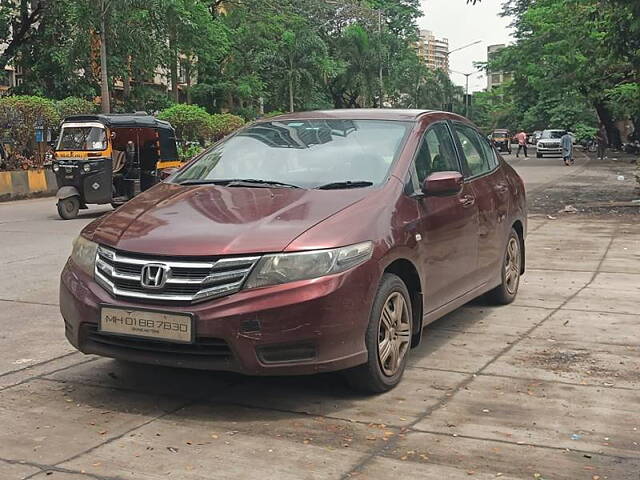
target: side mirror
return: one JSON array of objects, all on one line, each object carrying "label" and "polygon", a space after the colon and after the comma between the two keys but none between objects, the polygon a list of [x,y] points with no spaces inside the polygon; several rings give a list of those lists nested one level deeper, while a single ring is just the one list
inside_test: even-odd
[{"label": "side mirror", "polygon": [[178,168],[174,167],[170,167],[172,168],[167,168],[160,170],[159,175],[160,180],[164,180],[170,176],[177,172]]},{"label": "side mirror", "polygon": [[458,194],[462,189],[464,181],[464,177],[460,172],[452,171],[447,171],[443,172],[435,172],[428,176],[424,181],[422,187],[422,191],[425,196],[448,196]]}]

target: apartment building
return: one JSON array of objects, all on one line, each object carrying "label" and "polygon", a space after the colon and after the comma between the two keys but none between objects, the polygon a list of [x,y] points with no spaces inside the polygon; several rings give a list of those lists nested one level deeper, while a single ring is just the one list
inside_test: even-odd
[{"label": "apartment building", "polygon": [[[498,87],[512,79],[512,74],[508,72],[487,70],[487,90],[489,91],[494,88]],[[506,46],[505,44],[497,44],[488,46],[487,51],[487,57],[489,62],[493,59],[496,54]]]},{"label": "apartment building", "polygon": [[441,70],[445,72],[449,72],[449,41],[445,38],[437,38],[430,30],[420,30],[417,48],[418,54],[422,60],[430,69],[437,70]]}]

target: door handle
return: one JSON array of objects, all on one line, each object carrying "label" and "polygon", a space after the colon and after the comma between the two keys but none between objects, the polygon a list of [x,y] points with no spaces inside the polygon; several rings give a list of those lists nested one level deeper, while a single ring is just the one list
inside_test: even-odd
[{"label": "door handle", "polygon": [[474,205],[476,200],[475,196],[470,195],[466,195],[462,197],[459,200],[463,207],[470,207]]},{"label": "door handle", "polygon": [[497,192],[503,193],[507,191],[508,189],[508,187],[504,184],[497,184],[495,188]]}]

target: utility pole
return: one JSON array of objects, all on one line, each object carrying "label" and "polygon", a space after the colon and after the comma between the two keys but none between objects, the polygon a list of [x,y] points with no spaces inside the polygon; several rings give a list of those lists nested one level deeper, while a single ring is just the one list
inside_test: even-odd
[{"label": "utility pole", "polygon": [[468,74],[464,74],[466,78],[465,97],[465,117],[468,117],[469,109],[469,79],[470,73],[466,73]]},{"label": "utility pole", "polygon": [[384,90],[383,79],[382,42],[382,11],[380,8],[378,11],[378,23],[379,55],[379,108],[383,109],[384,97]]},{"label": "utility pole", "polygon": [[[483,40],[478,40],[460,47],[450,51],[447,54],[447,63],[449,66],[449,56],[453,53],[457,52],[475,45],[483,42],[481,41]],[[465,117],[468,112],[467,111],[467,99],[465,96]],[[466,95],[468,95],[468,74],[464,74],[467,78],[466,77],[467,82]],[[453,98],[449,98],[451,105],[452,103]],[[449,67],[449,71],[454,71],[450,69]]]},{"label": "utility pole", "polygon": [[110,113],[110,97],[108,81],[107,62],[106,33],[106,16],[109,8],[110,0],[101,0],[100,5],[100,61],[101,69],[100,73],[101,83],[101,107],[102,113]]}]

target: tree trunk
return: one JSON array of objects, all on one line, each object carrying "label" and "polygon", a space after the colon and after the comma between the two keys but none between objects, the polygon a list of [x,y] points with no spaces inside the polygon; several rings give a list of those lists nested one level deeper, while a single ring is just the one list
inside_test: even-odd
[{"label": "tree trunk", "polygon": [[101,0],[100,25],[100,42],[101,84],[101,107],[102,113],[111,113],[109,87],[108,83],[107,60],[106,33],[106,18],[107,12],[105,9],[105,1]]},{"label": "tree trunk", "polygon": [[600,102],[596,102],[594,106],[597,112],[599,118],[601,122],[604,126],[607,133],[608,141],[610,147],[616,148],[620,148],[621,146],[620,134],[613,120],[611,113],[604,103]]},{"label": "tree trunk", "polygon": [[177,35],[175,25],[170,25],[169,38],[170,60],[170,70],[171,92],[171,97],[174,102],[179,103],[178,76],[178,62],[177,39]]},{"label": "tree trunk", "polygon": [[187,104],[191,104],[191,93],[190,89],[191,85],[191,65],[190,61],[187,61],[185,65],[186,87],[186,100]]},{"label": "tree trunk", "polygon": [[123,95],[125,99],[129,98],[131,91],[131,70],[130,72],[131,64],[131,57],[128,57],[126,67],[124,71],[123,80]]},{"label": "tree trunk", "polygon": [[293,76],[291,72],[289,72],[289,111],[292,112],[294,111],[294,103]]}]

